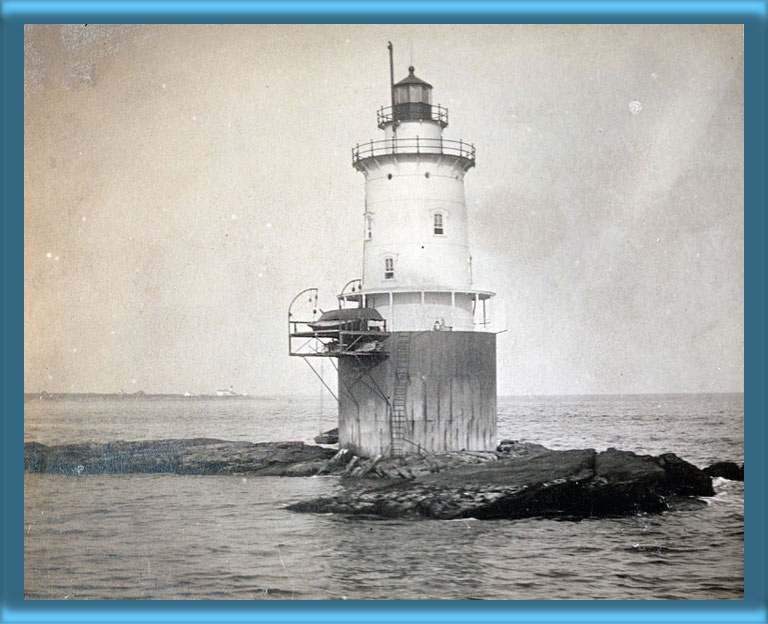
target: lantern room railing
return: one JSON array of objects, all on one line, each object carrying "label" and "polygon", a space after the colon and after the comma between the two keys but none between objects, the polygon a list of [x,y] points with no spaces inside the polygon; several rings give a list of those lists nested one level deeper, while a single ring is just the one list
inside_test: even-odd
[{"label": "lantern room railing", "polygon": [[357,145],[352,148],[352,160],[355,167],[363,160],[388,155],[438,154],[457,157],[468,160],[467,168],[474,166],[475,162],[475,145],[459,140],[449,140],[441,138],[426,138],[415,137],[411,138],[395,138],[373,141]]},{"label": "lantern room railing", "polygon": [[425,117],[429,120],[438,122],[444,129],[448,124],[448,109],[439,105],[432,105],[424,103],[417,103],[418,109],[414,109],[413,115],[409,114],[409,110],[405,104],[396,105],[394,115],[392,106],[383,106],[377,112],[377,124],[380,129],[384,129],[387,124],[393,122],[393,116],[399,121],[406,121],[410,119],[424,119]]}]

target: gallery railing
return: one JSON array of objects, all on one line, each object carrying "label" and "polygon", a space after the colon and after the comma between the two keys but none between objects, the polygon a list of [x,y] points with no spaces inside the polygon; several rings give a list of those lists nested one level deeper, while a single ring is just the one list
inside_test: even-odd
[{"label": "gallery railing", "polygon": [[475,165],[475,145],[459,140],[451,140],[440,138],[426,138],[414,137],[412,138],[396,138],[373,141],[357,145],[352,148],[352,156],[353,166],[357,166],[362,160],[383,156],[403,154],[404,155],[437,154],[452,156],[468,160],[468,168]]}]

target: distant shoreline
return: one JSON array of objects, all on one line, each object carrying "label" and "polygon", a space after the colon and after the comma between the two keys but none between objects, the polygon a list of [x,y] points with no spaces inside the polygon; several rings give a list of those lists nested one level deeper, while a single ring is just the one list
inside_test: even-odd
[{"label": "distant shoreline", "polygon": [[257,398],[262,399],[277,398],[274,397],[258,395],[236,394],[229,395],[207,394],[149,393],[140,391],[133,393],[56,393],[46,392],[32,393],[24,392],[24,400],[29,399],[55,400],[62,399],[202,399],[250,399]]},{"label": "distant shoreline", "polygon": [[[133,393],[61,392],[24,392],[24,399],[36,400],[81,399],[206,399],[264,399],[262,400],[293,398],[302,399],[315,398],[316,394],[241,394],[225,395],[211,394],[147,393],[139,391]],[[701,396],[744,395],[744,391],[731,391],[729,392],[679,392],[657,393],[615,393],[593,394],[499,394],[497,398],[510,399],[542,398],[544,399],[570,397],[617,397],[621,396],[644,397],[668,397],[697,395]]]}]

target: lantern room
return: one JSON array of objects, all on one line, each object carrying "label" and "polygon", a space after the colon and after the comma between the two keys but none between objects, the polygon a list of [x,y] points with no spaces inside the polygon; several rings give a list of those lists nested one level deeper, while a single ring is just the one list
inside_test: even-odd
[{"label": "lantern room", "polygon": [[432,85],[415,76],[414,67],[410,66],[408,76],[393,86],[394,117],[396,121],[431,120]]}]

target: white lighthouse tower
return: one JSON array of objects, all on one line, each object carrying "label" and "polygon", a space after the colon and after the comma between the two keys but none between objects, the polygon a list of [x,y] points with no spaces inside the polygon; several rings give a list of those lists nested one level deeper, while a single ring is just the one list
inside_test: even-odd
[{"label": "white lighthouse tower", "polygon": [[378,125],[385,137],[354,146],[351,163],[365,176],[364,246],[362,278],[349,281],[337,298],[342,309],[329,312],[309,323],[309,331],[301,331],[300,322],[291,318],[291,339],[313,339],[318,343],[307,352],[290,351],[292,355],[338,357],[339,444],[361,455],[494,449],[496,442],[496,376],[495,335],[487,330],[486,302],[494,293],[474,288],[463,177],[475,164],[475,149],[472,144],[443,137],[448,122],[448,110],[432,103],[432,85],[417,77],[412,66],[407,77],[391,86],[391,105],[378,110]]}]

